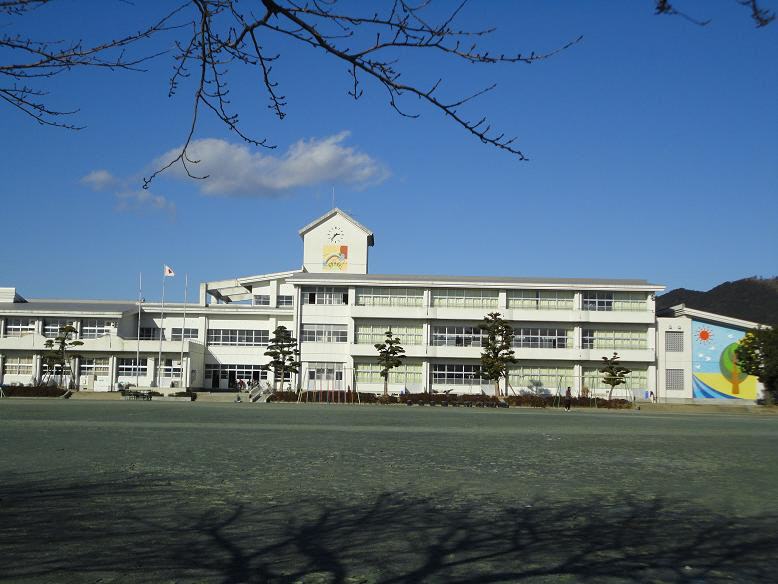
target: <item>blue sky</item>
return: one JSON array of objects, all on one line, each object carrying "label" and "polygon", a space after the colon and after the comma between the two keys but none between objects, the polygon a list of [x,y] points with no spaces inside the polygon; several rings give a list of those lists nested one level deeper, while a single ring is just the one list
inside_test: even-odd
[{"label": "blue sky", "polygon": [[[339,206],[376,232],[376,245],[371,251],[371,272],[568,277],[638,277],[673,287],[707,289],[723,281],[754,275],[776,276],[778,263],[778,74],[778,22],[759,30],[736,1],[675,2],[676,6],[712,22],[702,28],[680,18],[653,15],[652,2],[494,1],[467,6],[460,21],[463,27],[499,26],[483,44],[500,52],[550,50],[582,34],[582,41],[548,60],[532,64],[476,66],[409,52],[399,57],[407,79],[426,86],[443,76],[442,95],[458,97],[496,81],[498,87],[463,110],[473,119],[484,115],[516,140],[530,160],[526,163],[482,143],[412,97],[403,104],[421,118],[401,118],[388,107],[385,90],[366,81],[364,98],[354,103],[345,66],[309,49],[266,39],[281,55],[273,71],[288,102],[286,119],[272,118],[255,70],[234,68],[229,78],[244,130],[278,145],[276,150],[246,148],[210,115],[204,115],[195,137],[213,180],[196,183],[172,171],[155,180],[146,199],[138,198],[142,180],[156,160],[182,143],[191,117],[191,86],[184,83],[175,98],[167,98],[168,55],[153,60],[147,73],[74,70],[46,83],[56,106],[81,109],[75,120],[88,126],[79,133],[39,126],[10,108],[1,105],[3,222],[0,286],[14,286],[28,297],[133,298],[139,271],[144,275],[146,299],[158,298],[163,262],[196,282],[299,268],[302,248],[297,229],[330,209],[332,186]],[[41,37],[62,38],[62,30],[76,30],[87,41],[134,31],[151,17],[144,3],[62,1],[38,11],[28,23]],[[168,281],[167,299],[183,299],[183,277]],[[148,49],[169,47],[170,36],[157,38]]]}]

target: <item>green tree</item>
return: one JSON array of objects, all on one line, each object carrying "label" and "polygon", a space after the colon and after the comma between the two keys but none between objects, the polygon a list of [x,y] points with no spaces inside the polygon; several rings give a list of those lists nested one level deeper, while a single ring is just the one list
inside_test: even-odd
[{"label": "green tree", "polygon": [[388,396],[388,377],[390,370],[401,365],[406,357],[404,354],[405,350],[400,344],[400,338],[392,336],[392,331],[387,329],[386,334],[385,342],[373,344],[378,352],[378,362],[381,368],[380,374],[384,380],[384,396]]},{"label": "green tree", "polygon": [[479,326],[480,329],[486,332],[486,338],[482,345],[481,364],[481,375],[485,378],[495,382],[495,396],[500,397],[499,379],[507,376],[509,366],[517,362],[512,346],[513,334],[513,329],[507,322],[502,319],[500,313],[495,312],[488,314]]},{"label": "green tree", "polygon": [[610,400],[615,387],[626,384],[626,376],[632,371],[618,363],[619,359],[617,352],[614,352],[613,357],[602,357],[603,367],[598,371],[603,374],[603,382],[611,388],[608,395],[608,399]]},{"label": "green tree", "polygon": [[275,391],[277,381],[280,380],[282,389],[284,376],[286,372],[295,373],[299,373],[300,364],[299,357],[299,350],[297,346],[297,341],[285,326],[279,325],[274,331],[264,355],[269,356],[271,361],[261,368],[266,371],[272,371],[274,375],[274,389]]},{"label": "green tree", "polygon": [[778,400],[778,328],[760,328],[749,331],[739,344],[735,350],[738,365],[743,373],[756,376],[764,386],[766,399],[774,403]]},{"label": "green tree", "polygon": [[[76,328],[71,325],[60,327],[58,336],[52,339],[47,339],[44,344],[45,348],[49,350],[44,353],[43,358],[51,370],[59,366],[59,378],[58,387],[63,388],[64,374],[67,364],[79,356],[71,352],[72,348],[83,345],[83,342],[73,338],[76,333]],[[75,367],[70,366],[71,372],[74,372]]]}]

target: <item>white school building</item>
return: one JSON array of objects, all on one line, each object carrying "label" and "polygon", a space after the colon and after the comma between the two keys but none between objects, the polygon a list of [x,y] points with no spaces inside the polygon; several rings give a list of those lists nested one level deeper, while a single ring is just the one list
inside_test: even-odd
[{"label": "white school building", "polygon": [[0,288],[0,383],[29,385],[52,374],[41,357],[46,339],[56,336],[61,326],[72,323],[82,344],[74,350],[73,381],[82,391],[110,391],[130,383],[140,387],[214,389],[236,388],[240,381],[273,381],[261,367],[270,360],[263,353],[275,326],[285,325],[299,342],[301,373],[289,376],[283,385],[302,389],[383,392],[374,344],[383,340],[387,329],[400,338],[407,355],[403,365],[390,371],[389,392],[453,391],[459,393],[492,393],[492,384],[480,377],[479,360],[483,335],[478,325],[487,313],[498,312],[513,325],[516,363],[509,371],[507,393],[555,393],[570,386],[574,393],[605,394],[608,389],[598,371],[602,357],[617,351],[623,364],[631,370],[626,388],[617,388],[615,395],[667,401],[714,400],[755,400],[762,389],[754,378],[743,376],[732,363],[732,346],[754,323],[677,307],[657,317],[654,297],[665,287],[642,280],[612,279],[397,275],[370,274],[368,252],[374,244],[373,232],[337,207],[299,230],[304,245],[301,269],[200,283],[197,303],[165,303],[163,327],[161,304],[117,301],[26,299],[13,288]]}]

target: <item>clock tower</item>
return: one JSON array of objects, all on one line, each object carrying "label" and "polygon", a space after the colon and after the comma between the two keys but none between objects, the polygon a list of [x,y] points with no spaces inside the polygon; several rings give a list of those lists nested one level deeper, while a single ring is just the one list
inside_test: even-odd
[{"label": "clock tower", "polygon": [[299,233],[303,240],[304,251],[303,256],[303,269],[310,273],[343,273],[366,274],[368,270],[368,248],[373,245],[374,239],[372,232],[340,209],[336,208],[301,229]]}]

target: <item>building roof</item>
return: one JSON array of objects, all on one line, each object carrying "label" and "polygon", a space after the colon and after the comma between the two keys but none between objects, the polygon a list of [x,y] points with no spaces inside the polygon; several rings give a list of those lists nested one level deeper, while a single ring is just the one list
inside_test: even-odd
[{"label": "building roof", "polygon": [[767,325],[718,314],[708,312],[689,308],[684,304],[680,304],[658,311],[656,316],[663,317],[687,317],[714,323],[720,323],[746,329],[759,328],[766,328]]},{"label": "building roof", "polygon": [[382,283],[398,285],[408,283],[467,285],[491,286],[502,285],[553,287],[570,286],[599,287],[642,288],[653,290],[663,290],[664,286],[650,283],[641,279],[618,279],[510,277],[473,276],[425,275],[368,274],[326,273],[304,273],[296,273],[287,280],[293,282],[316,281],[329,281],[343,283]]},{"label": "building roof", "polygon": [[113,317],[120,317],[126,313],[133,313],[137,311],[137,303],[128,301],[77,300],[41,299],[29,299],[25,302],[0,302],[0,314],[7,314],[45,313],[51,315],[70,315],[74,313],[85,313]]},{"label": "building roof", "polygon": [[313,221],[298,231],[302,238],[306,233],[337,214],[350,222],[355,226],[367,234],[368,238],[368,246],[374,246],[374,236],[373,232],[364,226],[355,219],[343,211],[336,207],[324,215]]}]

